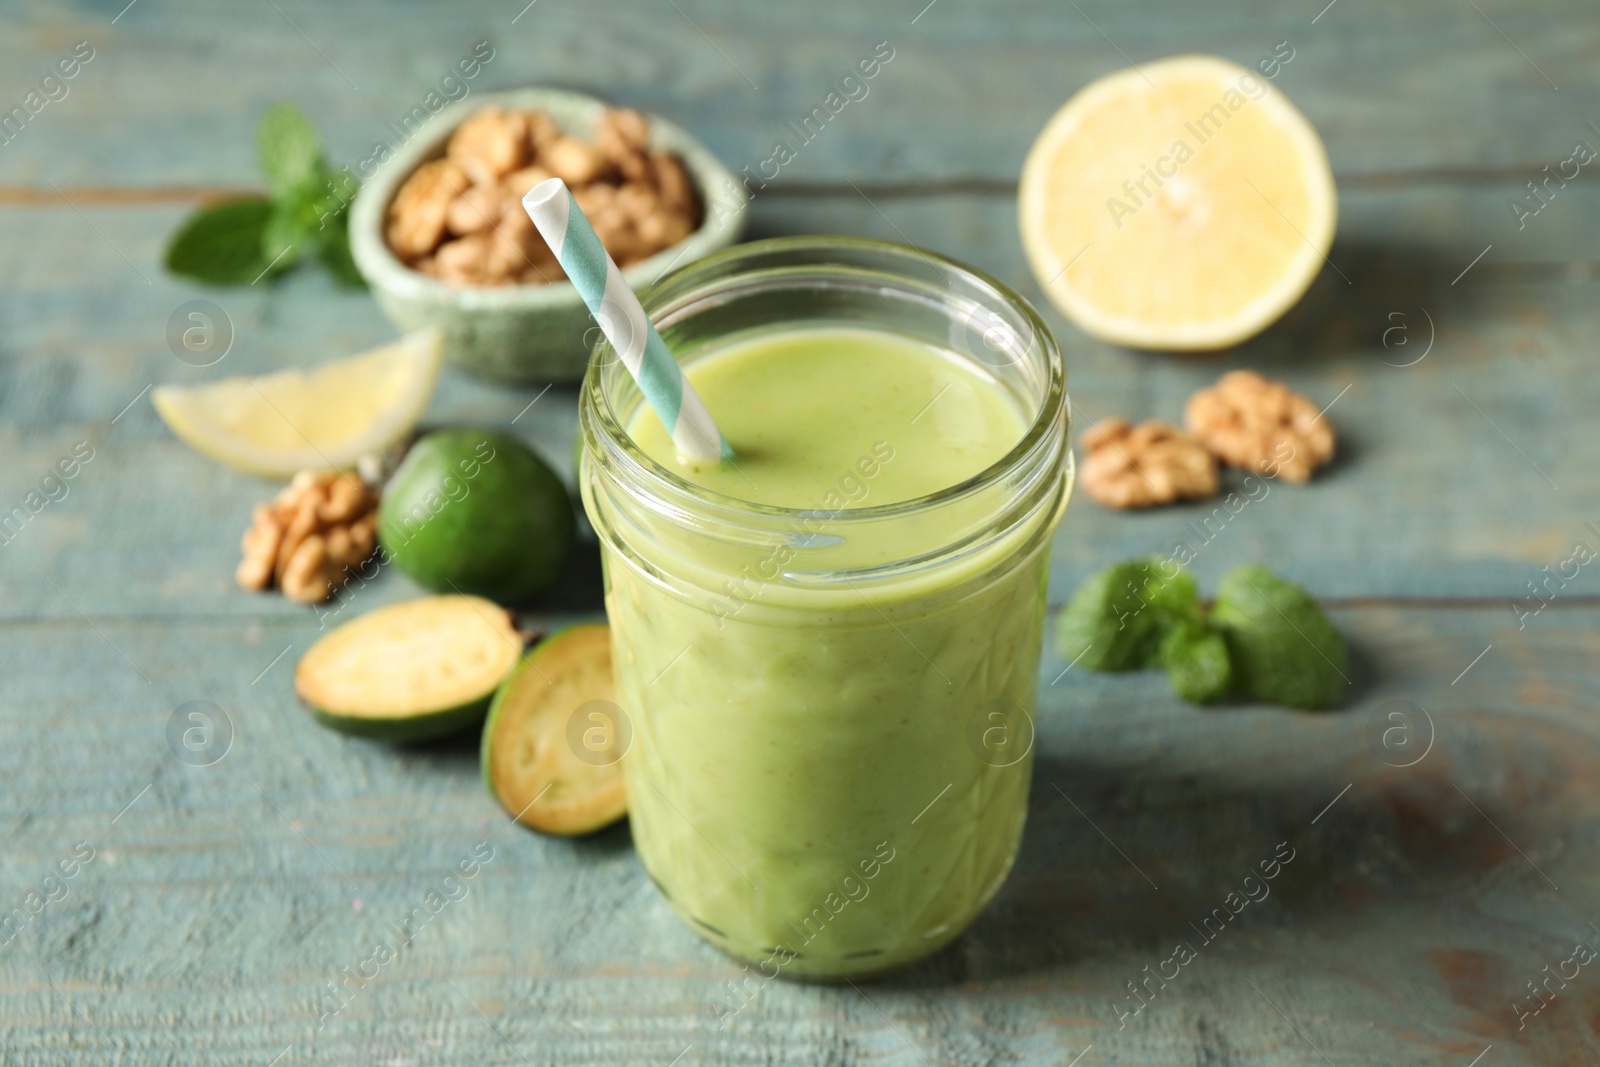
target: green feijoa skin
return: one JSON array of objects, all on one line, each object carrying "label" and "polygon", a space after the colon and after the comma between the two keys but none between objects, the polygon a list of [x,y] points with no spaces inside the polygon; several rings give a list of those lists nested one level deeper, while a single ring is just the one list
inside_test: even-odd
[{"label": "green feijoa skin", "polygon": [[516,603],[542,590],[557,578],[569,555],[575,535],[575,517],[567,489],[548,465],[516,438],[506,433],[479,429],[452,429],[430,432],[415,443],[384,490],[379,511],[378,538],[396,567],[420,584],[432,590],[484,596],[502,603]]}]

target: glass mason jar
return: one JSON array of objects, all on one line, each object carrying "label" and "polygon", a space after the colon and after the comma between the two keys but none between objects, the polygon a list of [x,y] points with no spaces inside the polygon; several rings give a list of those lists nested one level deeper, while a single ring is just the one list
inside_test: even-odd
[{"label": "glass mason jar", "polygon": [[859,239],[810,237],[759,241],[716,254],[675,272],[641,294],[648,313],[681,361],[728,340],[811,326],[847,326],[899,334],[972,362],[1015,405],[1027,430],[1006,456],[973,478],[921,498],[874,506],[850,506],[877,463],[917,461],[894,453],[890,434],[813,510],[744,502],[694,485],[650,459],[625,432],[643,397],[608,345],[597,346],[581,393],[582,497],[602,547],[618,704],[630,721],[633,742],[623,761],[634,841],[644,867],[678,913],[702,936],[771,977],[838,978],[887,969],[933,952],[962,932],[1000,887],[1014,858],[1026,814],[1049,546],[1070,492],[1072,467],[1063,363],[1055,342],[1031,306],[1002,283],[958,263],[903,246]]}]

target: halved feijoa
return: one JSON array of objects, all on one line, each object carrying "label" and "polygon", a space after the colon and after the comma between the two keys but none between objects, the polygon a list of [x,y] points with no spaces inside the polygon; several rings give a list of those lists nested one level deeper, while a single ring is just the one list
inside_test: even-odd
[{"label": "halved feijoa", "polygon": [[523,642],[506,611],[483,597],[445,594],[392,604],[339,626],[312,645],[297,663],[294,684],[296,693],[319,722],[340,732],[391,741],[416,741],[466,730],[481,721],[491,696],[521,655]]},{"label": "halved feijoa", "polygon": [[609,630],[605,624],[582,624],[559,631],[538,644],[504,682],[493,700],[484,729],[481,756],[487,787],[511,816],[532,829],[548,834],[575,835],[593,832],[625,816],[627,805],[620,764],[632,738],[628,718],[615,703]]}]

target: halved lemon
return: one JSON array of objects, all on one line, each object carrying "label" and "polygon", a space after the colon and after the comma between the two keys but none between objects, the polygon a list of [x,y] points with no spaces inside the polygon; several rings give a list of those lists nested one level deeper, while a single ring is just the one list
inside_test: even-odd
[{"label": "halved lemon", "polygon": [[409,432],[424,413],[434,391],[442,355],[442,333],[431,330],[411,334],[395,343],[305,370],[288,370],[257,378],[232,378],[190,388],[163,386],[152,391],[152,400],[161,418],[177,436],[198,450],[238,470],[284,479],[303,469],[350,469],[365,454],[381,453]]},{"label": "halved lemon", "polygon": [[1215,56],[1179,56],[1112,74],[1085,86],[1052,117],[1028,153],[1020,184],[1019,209],[1022,240],[1034,274],[1057,307],[1085,331],[1112,343],[1158,349],[1215,349],[1241,342],[1268,326],[1303,294],[1323,264],[1333,237],[1337,212],[1333,178],[1322,143],[1307,119],[1260,74]]}]

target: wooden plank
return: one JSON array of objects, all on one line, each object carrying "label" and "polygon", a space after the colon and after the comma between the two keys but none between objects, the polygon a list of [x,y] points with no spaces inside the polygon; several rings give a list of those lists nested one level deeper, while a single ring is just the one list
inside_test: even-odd
[{"label": "wooden plank", "polygon": [[[508,825],[482,789],[471,742],[399,750],[318,729],[289,698],[290,655],[260,676],[279,648],[309,636],[304,619],[224,619],[10,622],[2,629],[3,721],[0,902],[11,908],[82,840],[95,855],[0,953],[0,1039],[9,1062],[265,1064],[288,1048],[280,1063],[670,1063],[1064,1063],[1092,1044],[1086,1064],[1466,1063],[1492,1042],[1496,1063],[1579,1062],[1600,1053],[1587,1022],[1600,994],[1578,979],[1521,1030],[1510,1004],[1592,932],[1585,922],[1600,876],[1592,849],[1600,805],[1590,768],[1600,755],[1593,656],[1600,647],[1600,609],[1549,611],[1520,634],[1496,611],[1360,608],[1335,612],[1356,651],[1355,689],[1345,710],[1324,714],[1180,705],[1158,676],[1097,676],[1073,670],[1046,648],[1032,813],[1016,872],[971,933],[931,962],[859,990],[773,983],[722,1031],[709,1004],[740,971],[678,924],[632,858],[625,828],[580,843],[544,839]],[[318,1030],[317,989],[363,959],[481,840],[495,851],[460,897],[416,929],[413,943]],[[232,747],[210,767],[178,762],[165,735],[174,705],[194,698],[218,702],[233,723]],[[1209,942],[1192,930],[1284,841],[1295,854],[1269,892]],[[1180,939],[1198,954],[1137,1016],[1124,985],[1168,957]],[[1410,711],[1408,744],[1382,744],[1394,709]],[[1451,683],[1488,642],[1495,648]]]},{"label": "wooden plank", "polygon": [[[0,945],[0,1061],[22,1064],[669,1063],[1527,1064],[1600,1060],[1600,999],[1587,968],[1534,1016],[1528,990],[1595,935],[1597,696],[1600,611],[1586,571],[1520,622],[1511,601],[1600,531],[1600,491],[1582,442],[1595,402],[1597,186],[1585,175],[1520,228],[1511,205],[1526,182],[1588,140],[1600,25],[1577,0],[1280,6],[1071,3],[742,5],[729,0],[593,5],[229,5],[111,1],[69,11],[0,10],[0,114],[82,39],[97,56],[0,156],[0,508],[10,508],[82,440],[95,457],[0,553],[0,919],[37,891],[59,896]],[[735,166],[756,165],[878,40],[896,56],[755,202],[755,234],[844,232],[913,241],[979,264],[1039,300],[1020,254],[1010,193],[1025,146],[1057,105],[1092,76],[1181,50],[1216,51],[1250,64],[1285,40],[1296,52],[1277,82],[1322,130],[1342,187],[1340,240],[1309,299],[1264,336],[1219,361],[1132,354],[1094,343],[1045,310],[1066,348],[1078,415],[1176,416],[1187,393],[1235,363],[1258,366],[1333,408],[1342,457],[1309,488],[1278,486],[1231,518],[1195,506],[1130,517],[1077,500],[1054,546],[1053,602],[1109,559],[1190,544],[1204,586],[1234,562],[1263,559],[1327,596],[1352,645],[1351,693],[1338,713],[1182,706],[1158,675],[1108,677],[1071,669],[1046,641],[1032,814],[1014,875],[969,935],[928,963],[858,989],[771,984],[723,1030],[711,1003],[742,973],[675,920],[632,857],[626,828],[581,843],[545,840],[508,824],[480,784],[474,741],[398,749],[322,731],[292,703],[288,672],[320,630],[317,613],[231,587],[235,535],[267,484],[221,469],[172,440],[148,407],[147,386],[306,364],[393,336],[369,298],[303,275],[271,289],[200,291],[159,272],[160,245],[202,191],[255,185],[250,126],[265,105],[288,96],[313,113],[338,161],[359,161],[477,40],[497,49],[476,89],[543,81],[589,88],[681,121]],[[565,473],[574,421],[573,391],[503,388],[449,376],[428,419],[512,427]],[[469,858],[493,856],[336,1015],[318,1000]],[[167,349],[168,316],[199,296],[225,307],[238,341],[218,366],[184,367]],[[599,613],[598,557],[591,539],[559,587],[524,613],[536,627]],[[232,740],[206,767],[168,737],[176,706],[196,699],[225,708]],[[1296,858],[1220,935],[1198,929],[1282,843]],[[351,597],[334,620],[416,591],[387,573]],[[1181,940],[1197,957],[1139,999],[1125,985],[1161,968]],[[94,856],[62,885],[42,879],[81,842]]]},{"label": "wooden plank", "polygon": [[[1326,597],[1520,596],[1581,539],[1599,548],[1600,473],[1558,428],[1586,426],[1600,395],[1588,356],[1599,304],[1592,260],[1599,193],[1577,187],[1518,232],[1504,208],[1507,186],[1347,193],[1342,237],[1331,258],[1353,285],[1328,269],[1303,304],[1267,333],[1227,358],[1183,358],[1125,352],[1090,340],[1044,308],[1067,352],[1070,386],[1083,426],[1103,415],[1180,418],[1184,397],[1235,363],[1258,366],[1325,404],[1343,439],[1341,458],[1309,487],[1276,486],[1226,522],[1200,505],[1130,515],[1107,512],[1080,495],[1057,541],[1053,593],[1057,601],[1111,557],[1189,547],[1205,584],[1237,561],[1268,560]],[[0,502],[21,504],[47,470],[82,440],[97,450],[62,502],[50,504],[0,554],[0,615],[74,617],[74,608],[39,578],[47,575],[84,612],[99,614],[299,614],[276,599],[242,595],[230,585],[237,535],[268,486],[197,457],[168,434],[141,393],[152,382],[192,382],[304,364],[379,342],[393,334],[367,296],[339,291],[320,275],[296,276],[276,289],[204,290],[167,278],[155,266],[162,241],[182,214],[178,206],[88,207],[82,217],[69,209],[0,208],[5,247],[30,249],[29,258],[0,261],[0,444],[12,459],[0,471]],[[842,232],[908,240],[970,260],[1043,302],[1023,263],[1008,199],[936,196],[868,200],[850,195],[757,200],[755,233]],[[504,388],[450,375],[429,414],[432,422],[511,425],[565,473],[575,420],[573,391],[556,387],[519,417],[540,390]],[[214,300],[234,323],[234,349],[215,367],[195,369],[174,358],[164,336],[173,310],[195,297]],[[597,585],[577,582],[558,603],[594,608]],[[1424,351],[1431,321],[1436,344],[1422,362],[1402,368]],[[1489,243],[1495,247],[1455,283],[1450,283]],[[1568,595],[1594,594],[1580,579]]]},{"label": "wooden plank", "polygon": [[[1213,51],[1253,66],[1284,41],[1294,56],[1277,81],[1322,131],[1340,175],[1541,167],[1565,159],[1575,139],[1594,137],[1584,107],[1593,94],[1600,27],[1581,0],[1526,7],[1502,0],[1470,6],[1439,0],[1382,8],[1345,2],[1318,17],[1313,5],[1172,6],[1153,0],[1068,6],[1027,0],[979,5],[919,2],[862,7],[845,0],[795,7],[720,0],[612,6],[601,20],[583,6],[476,3],[394,9],[374,4],[217,6],[193,0],[132,6],[116,1],[47,18],[19,11],[0,15],[0,100],[13,107],[82,39],[96,56],[0,155],[0,185],[149,187],[257,184],[249,125],[271,101],[288,96],[313,112],[339,162],[360,162],[477,42],[488,41],[495,56],[469,88],[547,83],[590,89],[686,123],[737,169],[769,158],[778,139],[801,149],[781,180],[796,183],[1013,182],[1026,147],[1054,109],[1090,78],[1181,51]],[[878,41],[889,41],[895,57],[827,130],[804,146],[787,125],[812,112]],[[245,70],[272,70],[273,78],[240,77]]]}]

